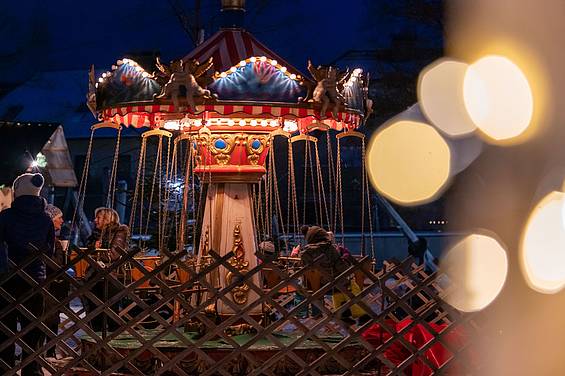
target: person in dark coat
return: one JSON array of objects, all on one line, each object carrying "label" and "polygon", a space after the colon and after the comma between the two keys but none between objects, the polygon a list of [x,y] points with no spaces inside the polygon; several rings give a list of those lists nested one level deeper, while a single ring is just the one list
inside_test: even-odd
[{"label": "person in dark coat", "polygon": [[[87,246],[90,252],[95,252],[100,262],[107,267],[112,267],[112,263],[121,257],[122,252],[127,252],[128,248],[129,229],[127,225],[120,224],[120,219],[118,214],[114,209],[102,207],[95,210],[95,229],[88,239]],[[92,287],[92,293],[104,302],[122,290],[109,281],[108,284],[107,296],[105,296],[104,280],[101,280]],[[90,324],[93,330],[102,332],[105,313],[100,313],[91,320]],[[117,323],[108,317],[107,320],[107,329],[114,332],[118,327]],[[91,300],[86,298],[86,308],[89,313],[98,306]],[[96,278],[101,279],[100,274],[95,271],[87,272],[87,281]],[[119,302],[110,307],[116,314],[119,313]],[[115,269],[112,273],[113,277],[117,275]]]},{"label": "person in dark coat", "polygon": [[[44,180],[41,174],[26,173],[17,177],[13,184],[13,189],[15,198],[11,207],[0,212],[0,258],[4,269],[0,274],[0,278],[11,270],[9,260],[17,266],[24,264],[32,257],[36,257],[33,261],[23,268],[23,271],[37,283],[43,283],[46,278],[46,265],[40,254],[53,257],[55,236],[53,223],[45,211],[45,200],[39,196]],[[36,288],[35,283],[31,283],[19,274],[11,278],[1,286],[13,299],[19,299],[31,292],[36,291],[34,295],[24,301],[23,306],[34,316],[38,318],[43,314],[44,306],[44,298],[41,290]],[[0,322],[13,332],[17,332],[17,326],[18,320],[22,331],[31,325],[38,324],[31,321],[17,309],[13,309],[0,318]],[[41,330],[36,326],[23,336],[23,342],[33,350],[37,349],[43,344],[44,336]],[[15,366],[15,345],[10,345],[0,352],[0,369],[8,370]],[[43,375],[40,365],[37,361],[33,361],[21,369],[21,376],[34,375]],[[5,296],[0,296],[0,307],[7,307],[12,302]],[[12,338],[0,330],[0,345],[5,343]],[[31,355],[24,346],[22,360]]]},{"label": "person in dark coat", "polygon": [[[62,243],[58,236],[64,223],[62,211],[57,207],[53,205],[46,205],[46,211],[52,220],[56,234],[53,261],[59,265],[59,269],[52,270],[48,268],[48,273],[58,273],[61,266],[62,268],[66,263],[66,253]],[[68,280],[63,275],[48,285],[48,289],[51,295],[58,301],[62,301],[68,297],[70,285]],[[58,310],[46,319],[46,326],[57,336],[59,325],[61,312]],[[55,345],[48,350],[46,355],[49,357],[55,357]]]}]

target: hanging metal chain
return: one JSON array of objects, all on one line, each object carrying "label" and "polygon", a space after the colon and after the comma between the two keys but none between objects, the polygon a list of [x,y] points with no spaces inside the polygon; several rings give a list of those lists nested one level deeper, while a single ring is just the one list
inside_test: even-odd
[{"label": "hanging metal chain", "polygon": [[[328,210],[328,206],[326,200],[326,193],[324,187],[323,177],[322,172],[320,160],[318,146],[316,142],[315,149],[316,167],[317,171],[318,185],[318,191],[319,197],[318,197],[320,204],[320,219],[321,217],[320,225],[323,225],[323,214],[325,213],[327,221],[327,228],[330,229],[331,227],[331,223],[330,216]],[[321,210],[323,206],[323,211]]]},{"label": "hanging metal chain", "polygon": [[[281,205],[280,200],[280,194],[278,188],[278,182],[276,168],[276,163],[274,143],[274,139],[272,136],[271,141],[272,148],[269,152],[269,157],[271,166],[270,171],[273,181],[272,186],[274,191],[275,211],[277,214],[275,220],[279,220],[280,226],[282,229],[285,246],[285,254],[288,254],[288,246],[287,231],[285,231],[285,224],[283,220]],[[287,218],[288,222],[291,219]]]},{"label": "hanging metal chain", "polygon": [[151,186],[151,191],[149,199],[149,203],[147,213],[147,217],[144,234],[147,235],[149,229],[149,225],[151,216],[152,207],[154,196],[156,181],[157,175],[157,171],[160,165],[159,161],[161,160],[162,150],[162,137],[163,136],[159,135],[158,142],[157,153],[156,155]]},{"label": "hanging metal chain", "polygon": [[366,149],[365,140],[363,137],[362,142],[362,153],[363,173],[365,184],[365,190],[367,198],[368,215],[369,229],[370,235],[371,257],[376,261],[376,256],[375,252],[373,227],[372,216],[373,215],[371,201],[371,194],[369,186],[368,177],[368,172],[366,168]]},{"label": "hanging metal chain", "polygon": [[[310,178],[312,185],[312,195],[314,202],[315,216],[316,224],[322,227],[322,223],[321,202],[320,198],[321,194],[319,185],[317,181],[317,174],[315,180],[314,166],[313,157],[313,153],[310,145],[308,145],[309,151],[308,155],[309,161]],[[317,151],[317,143],[315,143],[315,148]],[[305,141],[308,143],[309,144],[309,141]]]},{"label": "hanging metal chain", "polygon": [[111,173],[108,188],[106,204],[106,207],[114,208],[115,194],[116,187],[117,183],[117,175],[119,156],[121,137],[121,126],[117,131],[117,137],[114,154]]},{"label": "hanging metal chain", "polygon": [[335,233],[336,229],[336,225],[333,214],[334,212],[334,189],[335,177],[333,153],[329,128],[326,132],[327,155],[328,169],[328,190],[329,210],[330,216],[328,217],[329,225],[330,230]]},{"label": "hanging metal chain", "polygon": [[288,206],[292,206],[292,210],[293,224],[294,225],[293,232],[293,240],[295,240],[295,237],[298,232],[299,221],[298,208],[298,202],[296,190],[296,185],[294,164],[293,151],[292,143],[289,137],[288,143],[289,147],[288,151],[289,153],[289,158],[290,176],[288,181],[289,189],[292,193],[290,202]]},{"label": "hanging metal chain", "polygon": [[336,219],[339,212],[339,219],[341,234],[341,239],[342,245],[344,242],[344,229],[343,210],[343,206],[342,183],[342,177],[341,160],[340,141],[338,137],[337,142],[337,155],[336,168],[337,166],[336,175],[336,192],[337,196],[336,211]]},{"label": "hanging metal chain", "polygon": [[88,178],[90,162],[92,151],[92,149],[95,129],[92,129],[86,154],[83,169],[77,200],[71,223],[71,232],[74,228],[75,224],[79,225],[78,226],[79,233],[80,235],[80,220],[78,224],[76,222],[77,214],[84,209],[83,208]]},{"label": "hanging metal chain", "polygon": [[138,162],[138,166],[135,185],[134,194],[131,207],[132,207],[130,215],[129,228],[133,231],[135,223],[135,217],[136,213],[138,196],[140,188],[140,184],[142,188],[143,186],[141,179],[142,175],[142,170],[144,169],[144,165],[146,149],[146,140],[144,137],[142,140]]}]

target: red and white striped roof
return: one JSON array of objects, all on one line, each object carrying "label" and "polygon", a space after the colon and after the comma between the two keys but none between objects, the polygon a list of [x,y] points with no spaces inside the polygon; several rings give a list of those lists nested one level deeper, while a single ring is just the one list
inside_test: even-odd
[{"label": "red and white striped roof", "polygon": [[[298,121],[299,129],[304,129],[313,122],[319,118],[319,112],[311,108],[303,108],[288,106],[280,106],[272,105],[258,106],[244,105],[222,104],[220,105],[197,105],[196,110],[191,113],[195,118],[199,115],[204,119],[210,116],[221,116],[236,115],[247,116],[268,117],[286,119],[293,119]],[[103,119],[128,126],[139,127],[153,127],[158,126],[158,121],[162,114],[175,113],[175,109],[173,105],[143,105],[139,106],[130,106],[107,109],[103,111]],[[338,112],[337,119],[332,119],[332,114],[328,111],[327,118],[323,121],[333,129],[338,130],[357,128],[360,124],[361,118],[359,114],[344,112]]]},{"label": "red and white striped roof", "polygon": [[270,59],[274,59],[280,64],[287,67],[288,70],[300,74],[300,71],[295,68],[278,55],[256,39],[251,33],[241,29],[222,29],[216,33],[183,58],[184,62],[190,59],[195,59],[200,62],[207,60],[212,55],[215,72],[221,72],[226,71],[232,67],[237,65],[241,61],[253,56],[264,56]]}]

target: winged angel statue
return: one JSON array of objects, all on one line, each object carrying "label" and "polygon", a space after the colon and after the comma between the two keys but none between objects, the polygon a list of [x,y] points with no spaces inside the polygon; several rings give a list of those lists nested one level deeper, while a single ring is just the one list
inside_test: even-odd
[{"label": "winged angel statue", "polygon": [[339,90],[343,85],[349,76],[349,70],[341,72],[336,68],[331,66],[321,66],[315,67],[309,59],[308,61],[308,69],[314,79],[317,83],[313,91],[312,98],[315,103],[322,103],[322,106],[320,110],[321,119],[325,118],[326,111],[329,103],[333,103],[333,116],[337,119],[338,107],[344,103],[344,99]]},{"label": "winged angel statue", "polygon": [[173,60],[168,66],[162,63],[157,56],[156,66],[160,72],[155,72],[154,77],[162,84],[162,91],[154,98],[172,98],[175,109],[180,109],[178,99],[180,88],[184,86],[186,93],[186,102],[193,110],[195,107],[194,97],[198,97],[211,98],[212,96],[210,91],[202,87],[206,87],[210,81],[210,77],[206,73],[212,66],[212,57],[201,64],[195,59],[184,62],[181,60]]}]

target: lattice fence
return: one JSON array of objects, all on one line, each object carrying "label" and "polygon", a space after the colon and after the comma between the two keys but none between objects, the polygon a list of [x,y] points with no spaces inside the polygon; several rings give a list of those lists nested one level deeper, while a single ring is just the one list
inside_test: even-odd
[{"label": "lattice fence", "polygon": [[[124,252],[111,266],[100,263],[98,254],[76,250],[66,265],[60,266],[46,256],[39,254],[17,265],[11,263],[11,271],[0,276],[0,368],[5,375],[13,375],[38,363],[47,374],[60,375],[154,375],[385,375],[476,374],[478,365],[473,355],[472,341],[477,329],[474,316],[462,314],[442,301],[448,281],[443,277],[428,274],[410,258],[397,265],[385,263],[383,270],[375,271],[369,258],[358,259],[343,274],[332,276],[331,283],[321,285],[319,272],[297,259],[258,256],[262,263],[243,275],[229,263],[232,252],[222,257],[211,251],[208,259],[200,264],[183,253],[167,254],[160,258],[137,258],[134,251]],[[40,258],[52,271],[46,281],[38,284],[25,273],[25,267]],[[210,274],[219,267],[236,275],[231,284],[221,288],[211,283]],[[258,298],[241,306],[234,301],[232,293],[242,288],[255,292]],[[216,314],[215,306],[220,300],[237,314],[220,317]],[[70,288],[62,297],[51,287],[58,283]],[[251,275],[260,274],[261,286],[251,284]],[[250,314],[256,306],[261,307],[263,315]],[[78,273],[73,278],[67,271],[72,268]],[[57,333],[49,322],[58,322]]]}]

